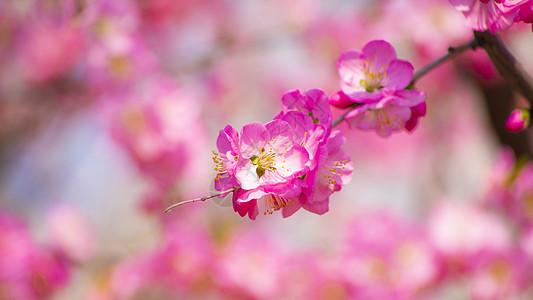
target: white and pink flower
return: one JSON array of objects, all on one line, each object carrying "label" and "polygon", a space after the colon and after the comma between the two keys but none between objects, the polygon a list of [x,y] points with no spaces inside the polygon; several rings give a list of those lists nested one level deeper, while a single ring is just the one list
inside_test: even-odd
[{"label": "white and pink flower", "polygon": [[390,44],[382,40],[376,40],[370,42],[363,47],[362,51],[354,50],[349,50],[342,53],[338,61],[338,69],[341,79],[341,92],[334,94],[334,102],[341,106],[346,106],[346,95],[357,107],[350,111],[345,118],[350,127],[365,130],[375,130],[379,136],[387,137],[393,132],[405,129],[411,131],[415,128],[419,117],[425,116],[425,104],[426,96],[425,92],[407,89],[413,76],[413,67],[409,62],[397,59],[395,50]]}]

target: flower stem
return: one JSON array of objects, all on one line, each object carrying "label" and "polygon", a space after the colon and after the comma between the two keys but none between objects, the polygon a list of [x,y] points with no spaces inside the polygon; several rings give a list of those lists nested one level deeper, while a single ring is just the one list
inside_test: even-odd
[{"label": "flower stem", "polygon": [[421,69],[416,72],[415,73],[408,87],[413,87],[417,80],[418,80],[432,70],[444,62],[450,59],[456,55],[461,53],[469,49],[475,50],[479,46],[477,38],[472,39],[472,40],[455,47],[448,47],[448,53],[434,61],[430,63]]},{"label": "flower stem", "polygon": [[184,201],[176,203],[167,208],[164,212],[166,213],[177,207],[185,204],[194,202],[203,201],[223,195],[233,192],[237,190],[237,188],[233,188],[228,190],[208,196],[203,197],[189,200]]},{"label": "flower stem", "polygon": [[332,128],[335,128],[337,126],[345,119],[346,115],[360,105],[351,105],[347,111],[341,116],[333,121],[332,124]]}]

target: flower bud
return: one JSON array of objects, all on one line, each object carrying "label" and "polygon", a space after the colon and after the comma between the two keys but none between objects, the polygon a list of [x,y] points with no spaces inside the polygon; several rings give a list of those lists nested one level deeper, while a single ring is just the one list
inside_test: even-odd
[{"label": "flower bud", "polygon": [[518,132],[528,127],[530,119],[530,113],[528,109],[518,108],[512,111],[505,123],[505,126],[509,132]]}]

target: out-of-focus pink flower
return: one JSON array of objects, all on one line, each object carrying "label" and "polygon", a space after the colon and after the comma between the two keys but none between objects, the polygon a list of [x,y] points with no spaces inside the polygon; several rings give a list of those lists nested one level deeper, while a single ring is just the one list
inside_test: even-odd
[{"label": "out-of-focus pink flower", "polygon": [[517,176],[513,192],[513,206],[511,214],[511,219],[520,225],[529,224],[533,224],[533,164],[529,162],[529,164],[523,167]]},{"label": "out-of-focus pink flower", "polygon": [[510,214],[512,207],[512,187],[514,183],[514,176],[516,175],[514,171],[515,163],[514,153],[508,147],[501,150],[493,164],[486,174],[487,176],[484,181],[485,183],[485,189],[484,198],[488,205],[490,207],[496,211],[505,213],[506,215]]},{"label": "out-of-focus pink flower", "polygon": [[87,80],[91,89],[98,91],[107,91],[113,88],[121,88],[130,85],[132,81],[143,78],[156,70],[156,58],[147,46],[143,37],[137,30],[139,25],[139,13],[137,8],[132,2],[120,0],[111,2],[98,0],[94,2],[84,10],[82,15],[85,32],[89,42],[89,46],[87,50],[86,71]]},{"label": "out-of-focus pink flower", "polygon": [[256,231],[250,231],[236,235],[221,252],[218,258],[216,271],[214,274],[214,279],[220,287],[223,294],[233,296],[234,299],[277,299],[282,298],[280,293],[283,291],[285,285],[288,284],[285,280],[284,275],[289,266],[290,261],[286,251],[283,246],[275,240],[266,235]]},{"label": "out-of-focus pink flower", "polygon": [[[426,95],[423,91],[409,90],[404,89],[409,85],[413,75],[413,67],[409,62],[397,59],[394,48],[387,41],[378,40],[370,42],[363,47],[362,51],[354,50],[349,50],[342,53],[338,61],[338,69],[341,79],[341,91],[355,103],[361,103],[358,107],[348,113],[345,118],[350,127],[366,130],[375,130],[379,136],[388,137],[392,132],[406,129],[410,131],[414,129],[420,116],[426,113],[421,104],[426,100]],[[345,105],[343,95],[337,93],[339,105]]]},{"label": "out-of-focus pink flower", "polygon": [[417,228],[388,213],[381,212],[360,216],[347,228],[348,237],[341,271],[345,279],[352,287],[353,298],[362,299],[412,299],[420,296],[423,291],[435,282],[438,274],[438,266],[434,252],[423,233]]},{"label": "out-of-focus pink flower", "polygon": [[59,256],[36,244],[30,235],[24,223],[15,217],[0,211],[0,282],[1,290],[0,299],[7,299],[35,300],[48,298],[67,282],[69,275],[68,265],[63,261],[59,260]]},{"label": "out-of-focus pink flower", "polygon": [[205,173],[203,164],[199,163],[200,159],[192,159],[201,153],[206,146],[205,132],[200,117],[200,107],[195,96],[191,93],[180,87],[173,80],[166,78],[157,78],[141,82],[130,90],[104,99],[102,104],[109,107],[110,128],[113,138],[125,148],[142,173],[151,178],[164,189],[176,184],[183,174],[193,170],[198,177]]},{"label": "out-of-focus pink flower", "polygon": [[523,130],[529,126],[530,118],[530,111],[527,109],[519,108],[513,110],[505,122],[505,126],[509,132],[518,132],[522,130]]},{"label": "out-of-focus pink flower", "polygon": [[62,253],[71,259],[78,261],[88,260],[94,252],[95,248],[95,240],[92,232],[87,222],[81,213],[74,208],[65,204],[61,204],[51,208],[47,213],[46,226],[50,241],[58,253]]},{"label": "out-of-focus pink flower", "polygon": [[487,300],[508,299],[523,292],[528,266],[521,253],[517,251],[512,251],[496,255],[492,254],[483,254],[475,258],[473,270],[466,279],[471,293],[472,299],[479,300]]},{"label": "out-of-focus pink flower", "polygon": [[179,226],[173,226],[167,229],[164,237],[155,249],[132,257],[117,265],[112,275],[111,286],[114,293],[120,299],[124,299],[149,293],[151,289],[162,289],[173,295],[182,295],[182,296],[208,293],[210,289],[210,274],[214,264],[212,250],[213,248],[206,231],[202,229],[195,229],[180,222]]},{"label": "out-of-focus pink flower", "polygon": [[81,33],[81,30],[69,24],[60,26],[38,23],[40,24],[31,24],[26,26],[23,42],[20,46],[22,61],[24,68],[24,72],[27,78],[36,82],[43,82],[52,80],[62,75],[71,70],[79,58],[84,46],[84,37]]},{"label": "out-of-focus pink flower", "polygon": [[514,19],[518,12],[518,5],[528,0],[449,0],[454,7],[465,15],[467,23],[473,30],[480,31],[484,31],[488,30],[493,33],[509,27],[513,24]]},{"label": "out-of-focus pink flower", "polygon": [[471,269],[476,257],[483,253],[504,253],[511,247],[511,237],[508,229],[501,220],[477,207],[458,204],[450,201],[444,201],[437,204],[433,209],[430,215],[428,227],[429,231],[429,237],[433,245],[440,254],[445,275],[452,275],[467,271]]}]

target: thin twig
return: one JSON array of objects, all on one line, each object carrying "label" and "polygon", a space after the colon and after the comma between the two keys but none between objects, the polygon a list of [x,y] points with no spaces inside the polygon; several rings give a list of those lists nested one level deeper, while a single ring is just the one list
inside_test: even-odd
[{"label": "thin twig", "polygon": [[212,195],[199,198],[188,200],[173,204],[164,211],[166,213],[173,209],[177,207],[185,204],[194,202],[203,201],[219,196],[233,192],[237,190],[237,188],[233,188],[229,190],[228,190]]},{"label": "thin twig", "polygon": [[458,46],[454,47],[448,47],[448,53],[436,60],[430,63],[421,69],[415,72],[409,86],[413,87],[417,80],[418,80],[423,76],[444,62],[450,59],[456,55],[461,53],[469,49],[473,50],[479,46],[476,38],[472,40]]},{"label": "thin twig", "polygon": [[341,116],[332,122],[332,128],[334,128],[340,124],[344,119],[348,113],[349,113],[359,106],[360,105],[353,106],[355,105],[351,105],[347,111]]}]

